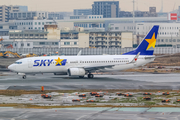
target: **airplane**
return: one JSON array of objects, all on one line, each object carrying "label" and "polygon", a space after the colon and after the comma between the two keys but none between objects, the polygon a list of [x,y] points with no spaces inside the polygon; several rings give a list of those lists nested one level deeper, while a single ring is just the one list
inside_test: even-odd
[{"label": "airplane", "polygon": [[123,54],[121,55],[95,55],[85,56],[81,55],[73,56],[54,56],[34,57],[24,58],[17,61],[9,66],[8,65],[8,69],[12,71],[17,73],[18,75],[22,75],[22,79],[26,79],[26,75],[31,74],[33,75],[43,73],[52,73],[60,75],[78,76],[79,78],[83,78],[86,74],[88,78],[92,78],[94,77],[93,72],[104,72],[117,71],[124,70],[140,66],[142,66],[153,61],[154,61],[155,57],[153,54],[156,42],[157,35],[158,33],[159,25],[154,25],[147,35],[145,37],[138,47],[134,50]]}]

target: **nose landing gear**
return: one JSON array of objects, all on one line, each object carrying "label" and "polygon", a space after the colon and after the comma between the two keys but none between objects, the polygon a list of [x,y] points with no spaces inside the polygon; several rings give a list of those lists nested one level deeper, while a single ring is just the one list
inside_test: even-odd
[{"label": "nose landing gear", "polygon": [[26,75],[23,75],[22,78],[25,79],[26,79]]}]

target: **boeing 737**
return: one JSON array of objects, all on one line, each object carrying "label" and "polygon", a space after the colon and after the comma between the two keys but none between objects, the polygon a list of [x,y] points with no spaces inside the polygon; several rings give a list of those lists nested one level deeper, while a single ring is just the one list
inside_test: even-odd
[{"label": "boeing 737", "polygon": [[125,53],[121,55],[104,55],[78,56],[56,56],[36,57],[24,58],[17,61],[9,66],[8,67],[11,71],[15,72],[19,75],[22,75],[22,78],[25,79],[27,74],[31,74],[48,73],[52,73],[56,74],[74,76],[78,76],[82,79],[86,74],[89,78],[93,78],[94,76],[92,73],[97,71],[102,72],[119,71],[128,69],[140,66],[142,66],[153,61],[154,61],[155,57],[153,54],[156,42],[159,26],[155,24],[140,44],[135,50]]}]

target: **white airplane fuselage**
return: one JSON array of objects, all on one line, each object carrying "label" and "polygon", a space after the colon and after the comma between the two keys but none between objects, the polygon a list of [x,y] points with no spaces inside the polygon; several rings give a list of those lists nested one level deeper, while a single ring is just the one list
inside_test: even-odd
[{"label": "white airplane fuselage", "polygon": [[58,56],[38,57],[33,57],[21,59],[17,61],[13,64],[7,68],[11,70],[18,73],[18,74],[22,73],[24,79],[26,78],[25,74],[50,73],[58,73],[67,74],[70,76],[79,76],[80,78],[84,77],[84,75],[88,74],[88,78],[93,78],[93,76],[92,72],[99,71],[105,72],[108,71],[117,71],[124,70],[140,66],[142,66],[150,62],[154,61],[155,57],[153,54],[156,42],[158,32],[159,28],[159,25],[154,25],[151,30],[150,30],[142,41],[136,49],[123,54],[124,55],[107,55],[83,56],[79,56],[79,52],[77,56]]},{"label": "white airplane fuselage", "polygon": [[[150,62],[154,61],[154,58],[149,59],[145,59],[145,57],[150,57],[148,56],[144,56],[140,55],[135,63],[129,63],[134,59],[135,55],[98,55],[96,56],[54,56],[38,57],[34,57],[24,58],[17,61],[13,64],[8,67],[11,70],[18,73],[32,74],[43,73],[67,73],[67,70],[70,68],[82,68],[87,67],[96,66],[113,65],[113,67],[96,70],[99,71],[105,72],[108,71],[117,71],[124,70],[140,66],[142,66]],[[67,61],[63,64],[65,65],[56,66],[56,60],[59,58]]]}]

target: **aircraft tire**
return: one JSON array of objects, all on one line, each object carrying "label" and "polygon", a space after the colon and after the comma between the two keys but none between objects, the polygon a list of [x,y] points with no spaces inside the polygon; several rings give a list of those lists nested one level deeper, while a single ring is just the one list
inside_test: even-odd
[{"label": "aircraft tire", "polygon": [[92,74],[88,74],[88,78],[94,78],[94,75]]},{"label": "aircraft tire", "polygon": [[26,75],[23,75],[22,78],[25,79],[26,79]]}]

